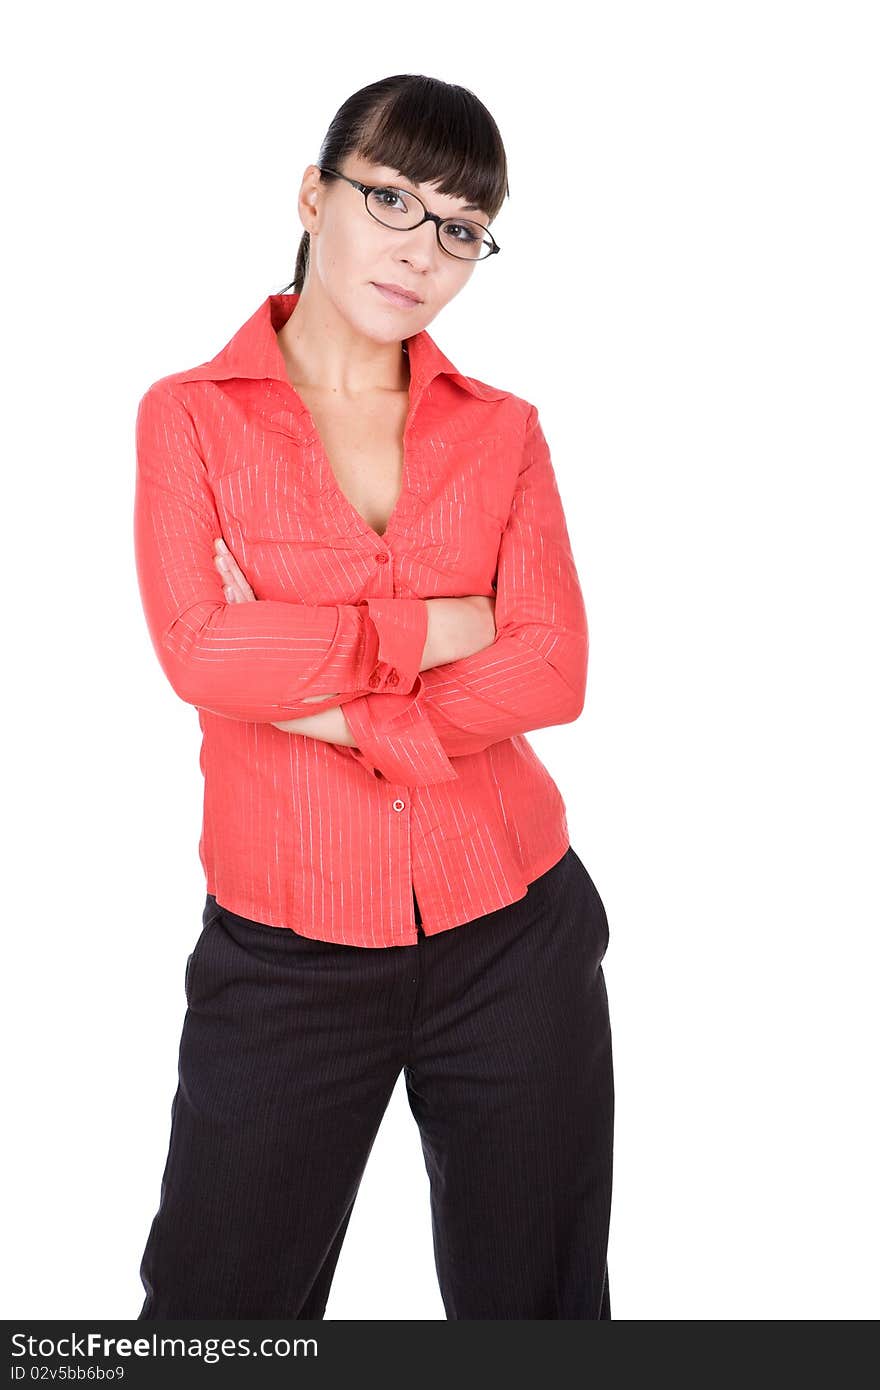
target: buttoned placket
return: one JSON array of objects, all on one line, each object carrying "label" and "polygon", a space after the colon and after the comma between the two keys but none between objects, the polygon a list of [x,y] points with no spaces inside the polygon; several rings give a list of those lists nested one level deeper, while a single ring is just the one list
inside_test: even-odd
[{"label": "buttoned placket", "polygon": [[[384,686],[379,665],[368,679],[368,684],[375,689]],[[390,667],[384,682],[385,686],[396,686],[399,682],[399,677],[395,667]],[[375,562],[380,565],[388,565],[390,557],[386,552],[379,551],[374,554]],[[393,593],[386,596],[393,598]]]},{"label": "buttoned placket", "polygon": [[[285,379],[275,383],[285,399],[286,410],[267,413],[273,427],[291,436],[301,447],[317,444],[321,459],[322,483],[318,490],[320,506],[328,508],[332,519],[343,522],[354,535],[373,547],[373,559],[381,574],[379,589],[367,597],[395,598],[393,555],[386,537],[394,534],[409,520],[412,508],[418,503],[418,452],[409,436],[422,396],[422,388],[412,394],[403,433],[403,458],[401,491],[382,536],[371,527],[345,495],[335,476],[315,422],[307,406],[291,383]],[[415,890],[412,880],[411,810],[412,787],[392,781],[377,771],[374,782],[381,787],[392,817],[394,842],[401,862],[406,866],[405,877],[409,885],[408,908],[410,918],[404,939],[411,944],[417,942],[423,929],[416,924],[413,898]],[[396,687],[400,675],[392,665],[383,676],[380,663],[368,678],[368,685],[375,691]]]},{"label": "buttoned placket", "polygon": [[[410,889],[408,905],[412,920],[408,925],[407,940],[416,943],[419,934],[415,919],[413,902],[411,824],[410,813],[411,789],[377,774],[376,781],[381,788],[392,813],[398,820],[397,826],[392,831],[401,862],[407,866],[407,877]],[[386,550],[375,550],[374,555],[375,563],[383,568],[382,588],[376,597],[394,597],[393,556]],[[369,685],[375,689],[398,685],[399,677],[395,668],[389,668],[384,684],[378,667],[368,679]]]}]

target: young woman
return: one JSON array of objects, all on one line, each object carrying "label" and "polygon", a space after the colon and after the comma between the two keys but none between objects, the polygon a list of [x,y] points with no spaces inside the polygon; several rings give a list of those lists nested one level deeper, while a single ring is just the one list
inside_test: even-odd
[{"label": "young woman", "polygon": [[[357,1189],[382,1116],[402,1068],[428,1171],[437,1273],[448,1318],[611,1318],[607,1258],[612,1179],[613,1084],[610,1022],[602,964],[609,921],[594,883],[569,841],[564,800],[525,736],[528,730],[576,720],[584,703],[588,642],[586,615],[549,451],[533,404],[458,371],[425,328],[499,248],[489,227],[507,195],[506,157],[494,119],[470,91],[425,76],[397,75],[360,90],[340,108],[299,191],[303,228],[293,293],[271,294],[212,360],[154,382],[138,406],[135,547],[144,610],[157,655],[177,694],[198,708],[205,793],[200,853],[208,888],[201,933],[187,962],[185,1014],[166,1168],[140,1271],[146,1296],[139,1318],[322,1318]],[[394,1277],[388,1279],[388,1318],[395,1312]]]}]

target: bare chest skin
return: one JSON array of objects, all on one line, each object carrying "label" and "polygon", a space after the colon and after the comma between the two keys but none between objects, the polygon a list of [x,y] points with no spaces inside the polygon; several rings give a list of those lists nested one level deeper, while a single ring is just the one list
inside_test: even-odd
[{"label": "bare chest skin", "polygon": [[409,405],[409,390],[379,391],[353,404],[341,401],[337,396],[296,387],[312,415],[332,471],[343,495],[374,531],[380,535],[384,533],[401,491],[403,470],[403,432]]}]

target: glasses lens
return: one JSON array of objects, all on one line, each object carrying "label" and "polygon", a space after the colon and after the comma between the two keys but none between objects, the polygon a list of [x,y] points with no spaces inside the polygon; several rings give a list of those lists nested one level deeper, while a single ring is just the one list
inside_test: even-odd
[{"label": "glasses lens", "polygon": [[[420,200],[406,190],[389,187],[373,189],[367,197],[367,206],[372,215],[386,226],[402,229],[414,228],[423,220],[425,209]],[[492,242],[485,228],[479,224],[465,219],[449,219],[442,224],[439,231],[441,245],[451,255],[467,260],[480,260],[492,253]]]},{"label": "glasses lens", "polygon": [[373,189],[368,195],[367,204],[371,214],[386,225],[402,229],[416,226],[422,220],[425,209],[416,197],[405,190],[387,187]]},{"label": "glasses lens", "polygon": [[490,254],[492,245],[485,228],[479,224],[466,220],[450,220],[443,223],[440,229],[440,241],[446,251],[463,259],[478,260]]}]

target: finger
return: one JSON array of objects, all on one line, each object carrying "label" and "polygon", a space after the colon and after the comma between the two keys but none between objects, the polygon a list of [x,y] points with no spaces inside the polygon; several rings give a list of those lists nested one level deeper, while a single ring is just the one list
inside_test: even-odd
[{"label": "finger", "polygon": [[214,539],[214,556],[215,560],[222,560],[227,568],[246,584],[247,582],[234,556],[227,546],[221,536]]},{"label": "finger", "polygon": [[231,577],[231,581],[235,584],[245,598],[254,598],[253,592],[244,574],[233,557],[230,557],[230,563],[228,572]]},{"label": "finger", "polygon": [[231,580],[244,584],[247,582],[233,554],[228,549],[218,550],[215,557],[216,561],[229,575]]},{"label": "finger", "polygon": [[215,557],[215,564],[224,582],[224,592],[231,588],[236,598],[240,601],[253,600],[255,596],[245,577],[235,561],[228,553],[224,555],[218,553]]},{"label": "finger", "polygon": [[231,573],[227,562],[221,556],[215,556],[215,566],[222,580],[224,596],[231,602],[243,601],[244,597],[237,582]]}]

